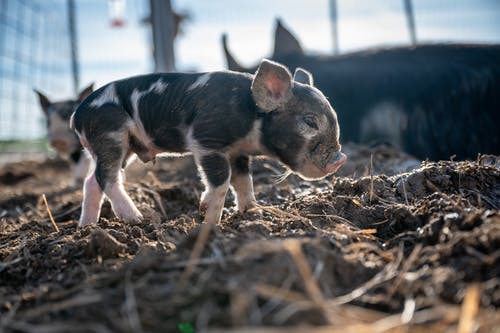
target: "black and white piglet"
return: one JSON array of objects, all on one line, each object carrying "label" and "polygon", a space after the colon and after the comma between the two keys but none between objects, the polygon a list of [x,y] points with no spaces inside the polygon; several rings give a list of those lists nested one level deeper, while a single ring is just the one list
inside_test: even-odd
[{"label": "black and white piglet", "polygon": [[85,177],[89,169],[90,161],[88,157],[83,153],[83,149],[75,133],[69,126],[69,120],[79,103],[91,94],[93,90],[93,84],[90,84],[89,86],[80,91],[76,99],[72,99],[61,101],[53,102],[45,95],[38,90],[34,90],[38,97],[40,105],[44,113],[46,119],[48,140],[51,147],[55,149],[58,155],[70,161],[73,171],[73,176],[75,184],[81,183]]},{"label": "black and white piglet", "polygon": [[113,82],[92,93],[77,109],[71,120],[71,125],[76,131],[82,144],[95,161],[95,167],[85,179],[80,226],[97,222],[104,194],[110,201],[114,212],[121,219],[132,222],[143,219],[141,214],[123,188],[121,172],[130,156],[135,154],[144,162],[152,160],[160,153],[181,154],[192,153],[199,169],[205,188],[199,208],[205,212],[205,222],[216,223],[220,221],[226,194],[231,184],[235,193],[238,209],[243,211],[256,205],[249,166],[250,156],[261,154],[276,157],[290,169],[305,179],[318,179],[335,172],[346,160],[339,142],[339,127],[336,114],[323,94],[313,86],[311,74],[298,68],[293,77],[285,66],[263,59],[255,75],[227,71],[203,73],[172,73],[144,75]]}]

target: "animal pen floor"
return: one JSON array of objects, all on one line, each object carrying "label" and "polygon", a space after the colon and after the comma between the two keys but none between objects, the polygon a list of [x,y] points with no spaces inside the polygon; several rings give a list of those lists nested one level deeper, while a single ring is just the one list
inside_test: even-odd
[{"label": "animal pen floor", "polygon": [[[190,158],[161,160],[155,165],[133,165],[127,174],[126,189],[145,216],[144,222],[130,226],[115,218],[108,203],[104,205],[98,225],[77,228],[82,192],[71,187],[71,174],[67,165],[60,160],[28,161],[2,165],[0,172],[0,331],[11,332],[259,332],[320,332],[500,332],[500,165],[498,157],[484,156],[473,162],[419,162],[392,149],[351,146],[346,149],[349,159],[338,175],[315,182],[306,182],[293,175],[279,183],[276,176],[284,170],[271,160],[254,160],[255,192],[263,213],[235,214],[229,194],[221,224],[203,229],[197,207],[202,188]],[[49,217],[50,210],[60,231],[56,232]],[[41,198],[45,193],[49,210]]]}]

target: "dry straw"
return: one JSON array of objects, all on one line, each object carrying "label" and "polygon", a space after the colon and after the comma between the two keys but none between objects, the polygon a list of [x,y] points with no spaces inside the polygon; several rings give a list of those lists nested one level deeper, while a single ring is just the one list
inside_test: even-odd
[{"label": "dry straw", "polygon": [[59,229],[53,217],[52,213],[50,209],[47,201],[46,196],[45,194],[42,194],[42,198],[46,207],[46,209],[49,215],[50,219],[51,222],[55,230],[55,231],[59,233]]}]

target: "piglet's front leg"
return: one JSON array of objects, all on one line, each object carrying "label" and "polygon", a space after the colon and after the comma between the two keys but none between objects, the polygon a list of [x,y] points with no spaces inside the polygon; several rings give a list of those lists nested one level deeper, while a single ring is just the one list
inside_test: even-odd
[{"label": "piglet's front leg", "polygon": [[250,171],[250,157],[243,155],[241,155],[231,160],[231,184],[233,188],[237,206],[239,212],[242,213],[257,206],[253,188],[253,184],[252,177]]},{"label": "piglet's front leg", "polygon": [[206,154],[196,159],[205,186],[205,190],[201,197],[200,208],[200,212],[205,215],[204,222],[209,223],[216,224],[220,221],[225,200],[226,195],[229,187],[230,177],[231,172],[229,160],[222,154],[213,152],[213,153]]}]

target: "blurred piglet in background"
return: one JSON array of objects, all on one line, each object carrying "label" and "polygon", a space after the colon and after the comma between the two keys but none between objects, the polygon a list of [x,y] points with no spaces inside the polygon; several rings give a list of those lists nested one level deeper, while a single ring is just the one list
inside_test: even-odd
[{"label": "blurred piglet in background", "polygon": [[90,159],[87,155],[83,153],[81,145],[74,131],[70,129],[69,122],[70,117],[76,108],[86,97],[92,93],[93,89],[93,83],[81,90],[76,99],[53,102],[46,96],[38,90],[34,90],[38,97],[40,105],[46,117],[47,130],[48,140],[51,147],[55,149],[59,156],[70,161],[71,166],[73,170],[73,177],[75,185],[82,183],[88,171]]}]

